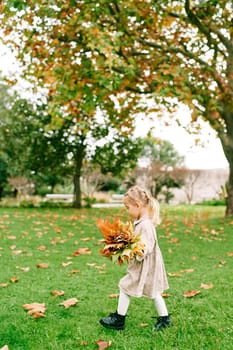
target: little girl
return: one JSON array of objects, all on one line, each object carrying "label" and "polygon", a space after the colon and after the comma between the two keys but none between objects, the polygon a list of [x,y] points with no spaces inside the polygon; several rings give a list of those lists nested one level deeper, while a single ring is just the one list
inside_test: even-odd
[{"label": "little girl", "polygon": [[130,215],[135,219],[134,226],[136,234],[141,233],[141,241],[145,244],[144,257],[139,257],[135,260],[131,260],[128,266],[127,274],[120,280],[119,285],[120,291],[117,311],[106,317],[100,319],[100,324],[107,328],[122,330],[125,326],[125,319],[130,302],[130,297],[140,297],[145,296],[151,298],[158,313],[157,322],[154,327],[154,330],[159,330],[171,325],[171,321],[167,309],[165,302],[161,294],[163,291],[169,288],[162,256],[158,243],[156,233],[154,226],[160,224],[159,206],[158,202],[154,199],[150,193],[138,186],[132,186],[124,196],[124,204]]}]

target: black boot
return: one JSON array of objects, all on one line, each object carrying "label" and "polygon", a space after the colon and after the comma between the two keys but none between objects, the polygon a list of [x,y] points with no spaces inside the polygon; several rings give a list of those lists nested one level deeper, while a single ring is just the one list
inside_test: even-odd
[{"label": "black boot", "polygon": [[166,316],[160,316],[157,318],[157,322],[153,328],[153,330],[158,331],[164,328],[168,327],[172,325],[170,317],[170,315]]},{"label": "black boot", "polygon": [[109,316],[102,318],[99,320],[100,324],[106,328],[118,330],[123,330],[125,326],[125,316],[120,315],[116,312],[114,313],[109,314]]}]

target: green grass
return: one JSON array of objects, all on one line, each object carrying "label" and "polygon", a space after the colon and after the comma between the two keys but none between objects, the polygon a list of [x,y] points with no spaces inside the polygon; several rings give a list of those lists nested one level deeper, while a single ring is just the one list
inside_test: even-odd
[{"label": "green grass", "polygon": [[[112,342],[109,349],[130,350],[207,350],[231,350],[233,334],[232,274],[233,258],[233,220],[224,219],[224,207],[179,206],[162,208],[163,222],[158,230],[159,241],[168,274],[181,274],[181,277],[169,277],[169,296],[166,300],[169,311],[172,315],[173,327],[154,334],[151,329],[155,319],[151,318],[156,315],[150,298],[132,298],[124,331],[115,331],[102,328],[98,322],[100,318],[117,309],[117,298],[109,298],[109,294],[118,293],[118,282],[125,272],[127,267],[114,265],[99,254],[101,236],[95,224],[96,217],[111,218],[115,215],[126,218],[125,209],[94,209],[77,211],[72,209],[0,209],[0,257],[1,261],[0,284],[0,350],[5,344],[12,350],[52,350],[99,349],[95,341],[101,339]],[[34,319],[23,309],[22,305],[33,302],[46,303],[45,318]],[[59,304],[63,301],[74,297],[78,299],[78,305],[66,309]],[[183,293],[191,290],[200,290],[202,293],[192,298],[184,298]],[[90,255],[73,256],[73,252],[88,247],[91,251]],[[66,295],[55,297],[50,293],[54,290],[63,290]],[[49,263],[49,268],[36,268],[38,263]],[[213,284],[213,288],[207,289],[200,288],[201,284]],[[10,281],[12,277],[18,277],[18,282],[14,283]],[[71,273],[72,270],[80,270],[80,273]],[[28,272],[22,271],[25,267],[29,268]],[[192,268],[194,272],[183,272]],[[68,262],[72,264],[62,266]]]}]

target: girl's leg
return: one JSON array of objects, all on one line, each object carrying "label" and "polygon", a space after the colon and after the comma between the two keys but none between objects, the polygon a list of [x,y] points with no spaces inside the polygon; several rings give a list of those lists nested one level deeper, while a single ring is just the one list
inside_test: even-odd
[{"label": "girl's leg", "polygon": [[154,299],[153,298],[154,305],[156,309],[159,316],[168,316],[168,311],[166,305],[166,304],[163,297],[159,294],[158,293]]},{"label": "girl's leg", "polygon": [[158,331],[161,329],[168,327],[172,325],[171,321],[170,316],[168,313],[168,311],[165,302],[163,298],[160,294],[157,294],[153,300],[154,304],[155,307],[159,316],[158,318],[157,316],[157,321],[153,328],[154,330]]},{"label": "girl's leg", "polygon": [[125,316],[127,312],[130,302],[130,297],[125,293],[121,290],[120,291],[120,296],[119,294],[118,304],[117,313],[120,315]]},{"label": "girl's leg", "polygon": [[120,291],[120,292],[117,311],[115,313],[111,313],[109,316],[101,318],[99,322],[100,322],[100,324],[106,328],[114,329],[119,330],[123,330],[125,327],[125,321],[126,315],[130,301],[130,297],[121,290]]}]

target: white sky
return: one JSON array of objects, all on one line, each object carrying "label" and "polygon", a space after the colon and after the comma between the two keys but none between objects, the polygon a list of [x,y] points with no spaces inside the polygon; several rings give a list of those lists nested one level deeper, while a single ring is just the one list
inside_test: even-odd
[{"label": "white sky", "polygon": [[[157,121],[152,122],[150,123],[142,120],[138,122],[138,126],[136,131],[136,135],[145,136],[151,126],[154,128],[153,136],[170,141],[181,156],[182,154],[185,158],[185,163],[188,168],[201,169],[228,168],[228,163],[223,152],[221,144],[214,132],[207,123],[202,122],[201,135],[198,135],[204,145],[202,146],[195,146],[195,137],[189,134],[181,127],[179,127],[175,124],[171,126],[163,126]],[[17,70],[17,64],[12,54],[0,43],[0,71],[2,71],[11,78]],[[24,96],[25,98],[27,95],[26,90]],[[183,109],[180,113],[184,114]]]},{"label": "white sky", "polygon": [[[179,126],[174,122],[172,126],[163,126],[162,123],[157,120],[150,123],[142,120],[138,122],[138,127],[136,133],[137,136],[146,136],[147,133],[150,127],[154,127],[152,135],[156,138],[160,138],[171,142],[180,155],[185,156],[185,164],[188,168],[195,169],[209,169],[228,168],[229,166],[223,151],[222,146],[213,129],[209,125],[209,124],[201,120],[201,130],[199,135],[193,135],[188,133],[183,127]],[[195,139],[198,138],[201,140],[196,146]],[[184,115],[184,110],[181,108],[182,115]]]}]

